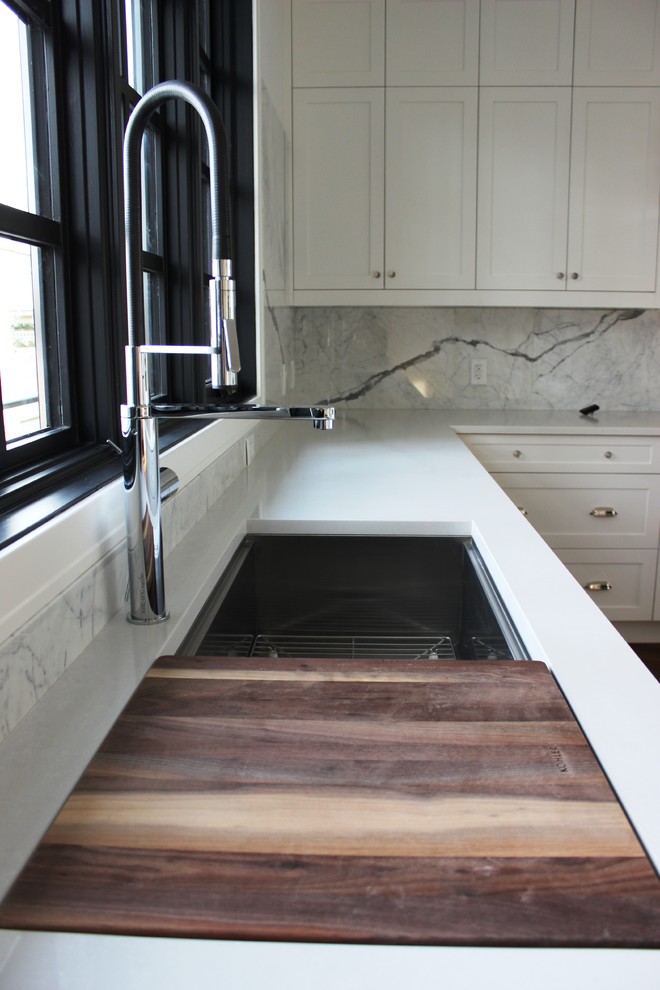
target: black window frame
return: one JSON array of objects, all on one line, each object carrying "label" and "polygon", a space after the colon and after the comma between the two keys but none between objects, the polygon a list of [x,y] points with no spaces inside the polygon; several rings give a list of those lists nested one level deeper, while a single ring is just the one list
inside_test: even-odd
[{"label": "black window frame", "polygon": [[[67,371],[71,400],[70,428],[34,442],[29,462],[9,466],[0,473],[0,549],[120,475],[120,460],[106,441],[119,442],[119,406],[124,400],[125,291],[121,157],[126,89],[121,80],[125,47],[120,0],[81,3],[77,0],[4,0],[22,16],[38,9],[51,33],[57,82],[58,148],[61,206],[61,247],[64,269],[62,311],[66,318]],[[200,83],[200,67],[210,74],[212,96],[222,113],[229,139],[238,302],[238,318],[243,369],[240,376],[242,400],[256,395],[252,62],[252,6],[239,0],[198,1],[210,18],[211,52],[202,50],[197,31],[197,1],[158,0],[159,81],[174,78]],[[167,325],[173,341],[204,342],[203,237],[196,217],[201,209],[203,167],[199,129],[190,110],[170,102],[161,111],[164,237],[163,256],[144,254],[145,268],[163,271]],[[203,371],[197,359],[172,362],[166,370],[170,399],[199,399],[204,392]],[[161,443],[165,448],[206,424],[188,420],[178,424],[163,424]]]},{"label": "black window frame", "polygon": [[[65,275],[65,225],[62,219],[64,209],[61,168],[61,107],[55,87],[57,42],[57,29],[50,0],[5,0],[5,6],[27,26],[31,85],[41,104],[40,108],[33,107],[32,132],[39,162],[46,166],[35,171],[37,212],[25,211],[0,202],[0,237],[39,249],[41,255],[40,274],[44,320],[48,325],[48,344],[44,355],[49,380],[58,380],[58,385],[45,396],[49,406],[59,406],[59,411],[52,417],[55,421],[50,429],[18,440],[8,449],[4,435],[0,431],[0,468],[6,472],[20,472],[26,460],[27,449],[31,461],[38,463],[41,458],[56,455],[66,447],[73,427],[70,397]],[[62,426],[60,420],[72,425]]]}]

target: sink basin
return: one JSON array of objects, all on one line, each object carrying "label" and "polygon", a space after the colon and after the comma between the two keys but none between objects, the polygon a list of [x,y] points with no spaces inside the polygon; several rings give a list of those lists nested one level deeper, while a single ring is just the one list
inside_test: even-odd
[{"label": "sink basin", "polygon": [[178,652],[182,655],[282,658],[391,659],[458,659],[465,660],[530,659],[473,542],[469,538],[446,537],[301,535],[257,535],[246,537]]}]

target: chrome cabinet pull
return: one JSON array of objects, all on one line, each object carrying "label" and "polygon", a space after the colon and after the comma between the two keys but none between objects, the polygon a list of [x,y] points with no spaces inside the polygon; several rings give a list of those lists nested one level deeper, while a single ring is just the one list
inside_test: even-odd
[{"label": "chrome cabinet pull", "polygon": [[579,273],[575,272],[572,272],[570,276],[571,279],[576,280],[579,278]]},{"label": "chrome cabinet pull", "polygon": [[556,278],[560,280],[563,280],[565,277],[565,273],[563,272],[557,272],[556,274]]},{"label": "chrome cabinet pull", "polygon": [[585,590],[597,592],[598,591],[610,591],[614,588],[611,583],[607,581],[593,581],[595,582],[590,582],[584,585]]},{"label": "chrome cabinet pull", "polygon": [[517,506],[517,507],[521,514],[525,517],[527,517],[529,513],[528,512],[523,506]]},{"label": "chrome cabinet pull", "polygon": [[372,273],[372,277],[375,279],[380,279],[381,277],[381,272],[379,271],[375,271]]},{"label": "chrome cabinet pull", "polygon": [[604,457],[607,459],[612,459],[613,455],[612,451],[607,450],[607,451],[604,452]]},{"label": "chrome cabinet pull", "polygon": [[590,511],[590,515],[596,518],[610,518],[618,515],[618,511],[611,507],[603,507],[595,507]]},{"label": "chrome cabinet pull", "polygon": [[387,274],[390,279],[392,279],[396,277],[396,272],[393,270],[389,270]]},{"label": "chrome cabinet pull", "polygon": [[522,456],[522,452],[518,449],[515,449],[513,452],[513,456],[516,458],[520,458]]}]

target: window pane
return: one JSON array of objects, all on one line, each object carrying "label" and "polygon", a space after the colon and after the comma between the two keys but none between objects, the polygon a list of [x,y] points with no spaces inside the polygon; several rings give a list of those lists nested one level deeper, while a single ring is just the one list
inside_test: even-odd
[{"label": "window pane", "polygon": [[[208,141],[204,130],[200,126],[201,160],[207,167],[209,164]],[[206,91],[209,96],[211,96],[211,78],[209,73],[202,66],[200,69],[200,86]]]},{"label": "window pane", "polygon": [[201,183],[202,205],[202,270],[206,278],[211,275],[211,246],[212,242],[211,221],[210,198],[210,181],[203,174]]},{"label": "window pane", "polygon": [[44,304],[47,291],[45,269],[50,267],[46,262],[47,251],[21,242],[0,238],[0,377],[6,442],[10,443],[62,425],[62,417],[58,374],[50,375],[50,367],[57,367],[57,354],[51,361],[44,331]]},{"label": "window pane", "polygon": [[161,215],[161,211],[159,207],[160,190],[159,144],[157,135],[153,128],[148,127],[145,131],[142,143],[142,166],[141,171],[142,183],[141,200],[142,198],[143,249],[155,254],[161,254],[162,242],[159,219]]},{"label": "window pane", "polygon": [[125,16],[127,47],[127,77],[130,86],[142,95],[153,86],[156,76],[156,59],[157,43],[155,31],[156,25],[153,9],[153,0],[125,0]]},{"label": "window pane", "polygon": [[[160,343],[165,343],[164,324],[163,283],[162,274],[151,272],[143,272],[143,281],[145,337],[146,342],[151,344]],[[152,355],[150,359],[151,375],[151,390],[152,396],[163,397],[167,392],[167,367],[165,355]]]},{"label": "window pane", "polygon": [[210,17],[209,5],[208,0],[199,0],[198,10],[199,24],[199,36],[200,46],[203,52],[208,56],[211,54]]},{"label": "window pane", "polygon": [[25,211],[36,212],[36,197],[32,122],[33,112],[29,71],[27,27],[4,3],[0,3],[0,84],[4,97],[0,102],[0,132],[7,138],[11,136],[0,158],[0,202]]}]

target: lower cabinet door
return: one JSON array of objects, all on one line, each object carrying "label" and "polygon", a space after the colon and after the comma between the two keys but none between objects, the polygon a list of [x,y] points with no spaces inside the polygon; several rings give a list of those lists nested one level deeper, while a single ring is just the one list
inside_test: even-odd
[{"label": "lower cabinet door", "polygon": [[580,584],[609,619],[617,621],[646,621],[652,619],[655,584],[657,552],[653,550],[577,550],[568,549],[554,551]]}]

